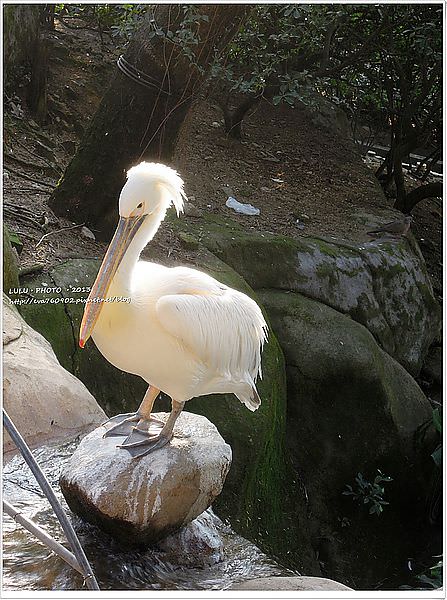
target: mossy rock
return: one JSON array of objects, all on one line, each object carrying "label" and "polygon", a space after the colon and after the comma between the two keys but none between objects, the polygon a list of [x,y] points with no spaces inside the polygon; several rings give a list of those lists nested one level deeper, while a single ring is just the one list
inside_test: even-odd
[{"label": "mossy rock", "polygon": [[[259,296],[269,315],[285,355],[288,379],[288,403],[287,436],[289,454],[307,492],[314,536],[314,544],[323,558],[327,574],[355,588],[372,586],[377,580],[393,573],[403,561],[423,550],[430,534],[424,520],[427,484],[433,467],[430,460],[433,439],[427,435],[424,440],[419,434],[432,417],[430,404],[415,381],[401,365],[380,348],[369,331],[349,317],[323,304],[296,293],[263,290]],[[386,485],[384,513],[379,517],[367,513],[370,505],[364,506],[343,495],[347,485],[353,485],[358,472],[371,482],[377,473],[377,468],[394,480]]]},{"label": "mossy rock", "polygon": [[9,230],[5,223],[3,226],[3,289],[5,293],[14,297],[13,290],[19,287],[18,268],[18,262],[16,254],[13,249],[11,244]]},{"label": "mossy rock", "polygon": [[254,290],[265,289],[292,290],[319,301],[351,317],[368,328],[383,349],[396,359],[413,375],[418,375],[428,349],[439,334],[441,319],[441,309],[434,296],[425,264],[416,243],[406,239],[379,243],[351,244],[316,238],[291,239],[283,236],[245,230],[229,218],[224,219],[215,215],[205,215],[200,221],[188,220],[173,220],[171,224],[178,231],[194,235],[213,253],[239,273]]},{"label": "mossy rock", "polygon": [[[139,377],[120,371],[105,360],[92,342],[88,343],[85,349],[81,350],[78,345],[79,330],[89,286],[94,282],[101,261],[94,259],[73,259],[56,266],[48,273],[41,274],[36,277],[24,279],[23,286],[27,288],[30,296],[35,299],[36,303],[19,306],[20,312],[27,322],[50,342],[59,361],[64,367],[78,377],[87,387],[104,410],[110,415],[132,410],[143,396],[147,386]],[[47,303],[39,303],[45,298],[49,299]]]}]

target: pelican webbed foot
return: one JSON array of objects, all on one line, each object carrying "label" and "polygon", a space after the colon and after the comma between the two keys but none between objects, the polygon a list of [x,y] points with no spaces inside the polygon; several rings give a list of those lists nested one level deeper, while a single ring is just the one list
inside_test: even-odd
[{"label": "pelican webbed foot", "polygon": [[174,425],[185,403],[172,400],[172,410],[166,422],[159,433],[155,434],[150,432],[150,421],[144,419],[140,420],[137,426],[133,427],[129,436],[118,447],[126,450],[135,458],[141,457],[161,448],[170,442],[173,436]]},{"label": "pelican webbed foot", "polygon": [[158,434],[154,435],[148,432],[135,427],[132,432],[123,443],[116,447],[124,449],[130,453],[133,458],[137,458],[142,457],[152,452],[161,448],[169,443],[173,436],[172,431],[171,433],[167,433],[162,430]]},{"label": "pelican webbed foot", "polygon": [[[110,418],[110,419],[101,425],[107,427],[107,431],[103,434],[103,438],[117,436],[129,436],[132,432],[134,428],[134,424],[140,422],[142,418],[141,414],[139,412],[129,413],[120,414]],[[151,415],[150,421],[159,425],[164,425],[164,422]],[[108,427],[109,423],[112,426]]]}]

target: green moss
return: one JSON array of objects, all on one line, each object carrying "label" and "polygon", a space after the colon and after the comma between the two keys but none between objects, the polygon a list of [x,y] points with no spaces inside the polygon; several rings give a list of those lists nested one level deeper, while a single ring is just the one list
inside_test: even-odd
[{"label": "green moss", "polygon": [[331,257],[336,258],[340,256],[340,249],[338,246],[330,244],[322,240],[317,238],[313,238],[312,240],[317,246],[321,253]]},{"label": "green moss", "polygon": [[12,248],[9,231],[8,227],[4,223],[3,228],[3,291],[9,295],[13,296],[12,292],[8,291],[19,287],[18,268],[18,261]]},{"label": "green moss", "polygon": [[178,235],[179,238],[183,247],[188,250],[196,250],[199,248],[200,244],[197,238],[193,235],[189,233],[180,231]]}]

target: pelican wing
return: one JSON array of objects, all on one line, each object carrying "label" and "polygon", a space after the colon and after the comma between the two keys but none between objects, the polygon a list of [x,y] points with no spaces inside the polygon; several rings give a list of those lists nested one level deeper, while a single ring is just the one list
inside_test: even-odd
[{"label": "pelican wing", "polygon": [[157,301],[156,310],[160,323],[171,335],[175,337],[204,363],[224,377],[236,380],[255,381],[258,374],[261,375],[261,350],[266,337],[267,326],[258,305],[246,295],[225,286],[210,278],[207,283],[214,285],[198,287],[190,293],[171,294],[163,296]]}]

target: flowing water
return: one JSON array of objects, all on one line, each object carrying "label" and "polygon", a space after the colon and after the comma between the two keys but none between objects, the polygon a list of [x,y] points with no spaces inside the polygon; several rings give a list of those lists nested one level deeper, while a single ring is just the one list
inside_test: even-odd
[{"label": "flowing water", "polygon": [[[71,515],[74,526],[94,571],[102,590],[211,590],[226,589],[236,582],[259,577],[296,574],[280,566],[266,556],[254,545],[234,532],[216,516],[211,517],[224,545],[224,559],[219,563],[202,567],[187,567],[167,560],[167,554],[156,548],[140,551],[124,549],[114,540],[96,527],[83,522],[78,517]],[[3,525],[3,589],[18,591],[45,590],[77,590],[83,587],[82,577],[8,516],[4,514]],[[64,535],[50,506],[21,456],[15,456],[5,465],[3,473],[3,486],[4,498],[43,528],[54,538],[65,545]],[[59,446],[43,447],[33,453],[57,494],[65,509],[69,511],[59,490],[58,480],[60,472],[76,447],[79,439]]]}]

